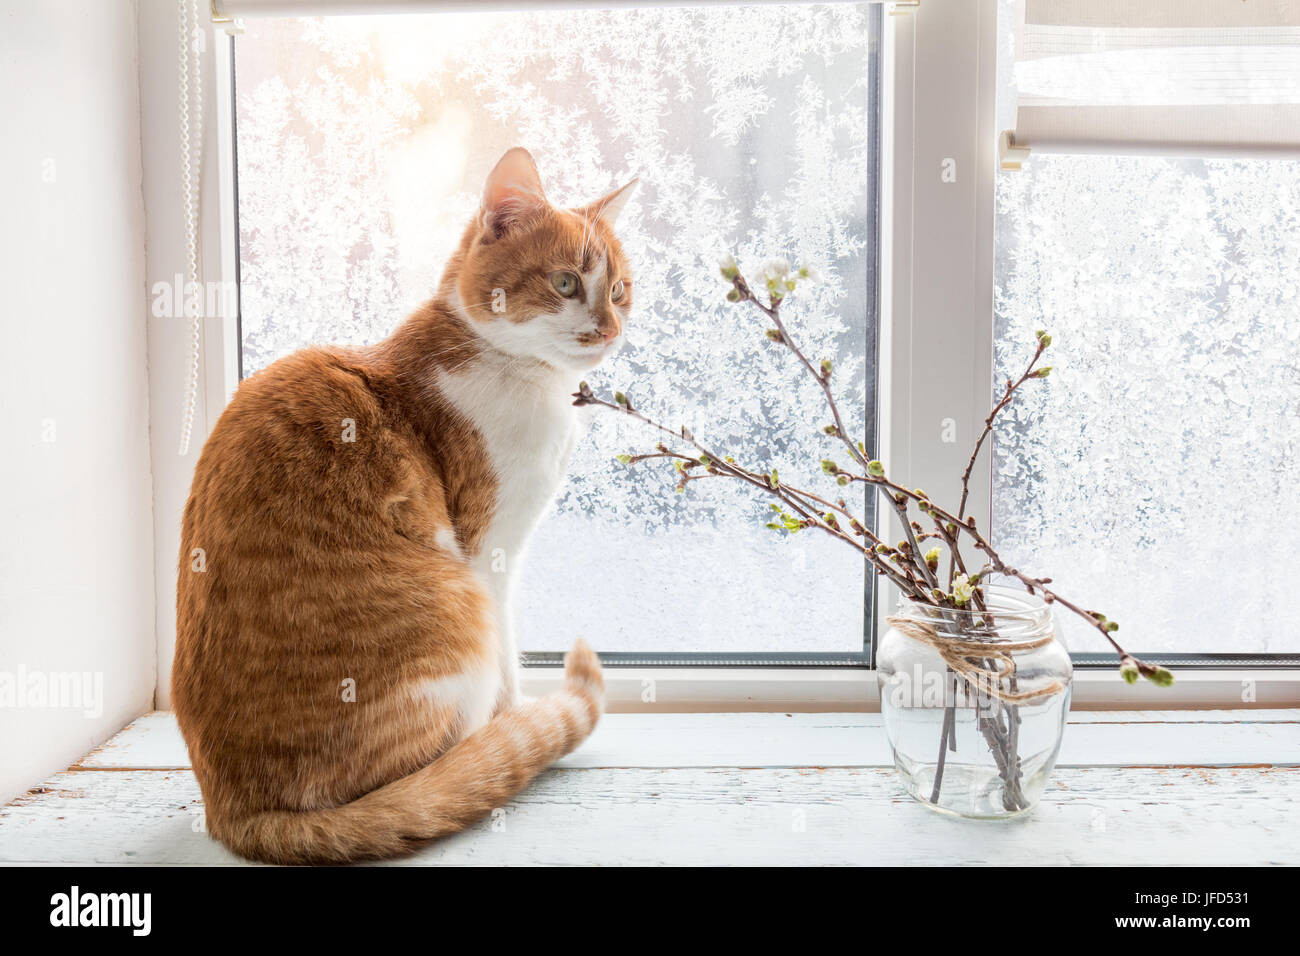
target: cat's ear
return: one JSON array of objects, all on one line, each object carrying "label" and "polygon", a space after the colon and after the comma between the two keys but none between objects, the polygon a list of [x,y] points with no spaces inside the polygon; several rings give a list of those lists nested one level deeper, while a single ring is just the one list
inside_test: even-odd
[{"label": "cat's ear", "polygon": [[484,225],[494,238],[501,238],[510,228],[528,219],[547,204],[536,165],[530,153],[521,147],[514,147],[505,153],[490,173],[485,184],[481,206]]},{"label": "cat's ear", "polygon": [[588,219],[601,219],[612,226],[628,200],[635,191],[639,183],[639,178],[634,178],[625,185],[617,189],[598,200],[577,210]]}]

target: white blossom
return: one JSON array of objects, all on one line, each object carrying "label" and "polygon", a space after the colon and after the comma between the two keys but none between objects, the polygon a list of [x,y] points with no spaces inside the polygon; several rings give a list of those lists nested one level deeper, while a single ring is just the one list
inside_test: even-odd
[{"label": "white blossom", "polygon": [[788,261],[783,258],[778,258],[767,261],[763,266],[761,274],[768,282],[783,282],[788,278],[790,271],[790,267]]},{"label": "white blossom", "polygon": [[974,585],[967,574],[963,573],[959,573],[953,578],[952,587],[952,596],[955,603],[959,605],[963,605],[969,602],[973,596],[974,590]]}]

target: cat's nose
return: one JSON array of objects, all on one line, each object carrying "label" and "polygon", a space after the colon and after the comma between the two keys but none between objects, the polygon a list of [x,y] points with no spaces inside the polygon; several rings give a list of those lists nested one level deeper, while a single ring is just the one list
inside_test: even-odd
[{"label": "cat's nose", "polygon": [[598,329],[598,333],[606,344],[610,343],[618,337],[620,330],[616,324]]}]

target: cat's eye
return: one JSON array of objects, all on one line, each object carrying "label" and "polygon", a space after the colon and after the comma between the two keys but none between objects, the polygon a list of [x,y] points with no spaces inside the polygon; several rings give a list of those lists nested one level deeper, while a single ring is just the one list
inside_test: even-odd
[{"label": "cat's eye", "polygon": [[611,286],[610,293],[611,300],[616,303],[623,300],[625,293],[625,285],[623,280],[618,280]]},{"label": "cat's eye", "polygon": [[549,277],[552,285],[559,294],[567,298],[571,298],[578,294],[582,284],[574,273],[566,271],[552,272]]}]

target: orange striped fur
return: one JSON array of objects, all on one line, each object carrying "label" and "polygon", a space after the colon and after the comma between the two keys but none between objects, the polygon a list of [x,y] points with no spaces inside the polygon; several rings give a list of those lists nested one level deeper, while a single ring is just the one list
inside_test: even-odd
[{"label": "orange striped fur", "polygon": [[565,658],[565,689],[534,702],[520,700],[510,606],[511,582],[529,535],[560,482],[578,429],[570,398],[579,374],[618,346],[632,297],[629,267],[611,227],[629,186],[579,210],[554,208],[546,200],[531,156],[514,148],[491,171],[480,210],[446,268],[436,296],[377,346],[355,349],[309,347],[244,380],[204,446],[183,518],[173,690],[176,713],[203,793],[209,832],[240,855],[277,863],[345,862],[400,854],[470,824],[499,806],[591,732],[604,706],[599,659],[580,639]]}]

